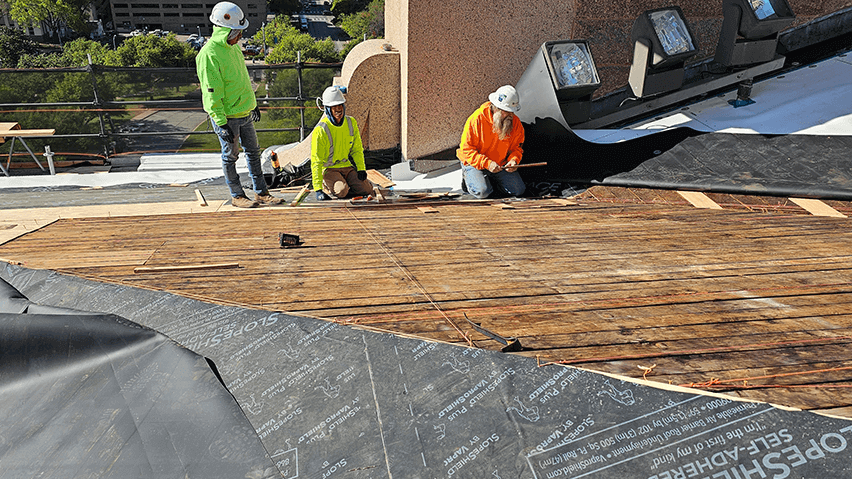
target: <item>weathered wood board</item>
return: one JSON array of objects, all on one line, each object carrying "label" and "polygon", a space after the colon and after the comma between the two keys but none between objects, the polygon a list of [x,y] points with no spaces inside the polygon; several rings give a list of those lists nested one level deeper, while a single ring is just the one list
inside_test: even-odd
[{"label": "weathered wood board", "polygon": [[[201,215],[63,220],[0,246],[0,257],[23,262],[26,266],[61,270],[97,280],[168,291],[223,304],[237,304],[308,315],[443,341],[499,350],[502,345],[465,325],[464,314],[495,334],[518,338],[526,349],[519,354],[576,366],[678,385],[701,385],[705,389],[805,409],[844,411],[852,404],[852,369],[852,229],[847,218],[813,216],[786,199],[745,200],[728,195],[707,195],[724,209],[696,209],[675,193],[594,188],[573,202],[543,200],[518,203],[511,209],[495,208],[487,203],[431,204],[438,214],[424,214],[414,205],[272,208]],[[238,262],[238,269],[134,273],[134,267],[171,267]],[[284,250],[277,244],[279,232],[298,234],[305,244]],[[96,254],[111,258],[107,264],[90,264],[80,260]],[[848,213],[849,204],[834,202],[832,208]],[[137,252],[153,252],[142,265]]]}]

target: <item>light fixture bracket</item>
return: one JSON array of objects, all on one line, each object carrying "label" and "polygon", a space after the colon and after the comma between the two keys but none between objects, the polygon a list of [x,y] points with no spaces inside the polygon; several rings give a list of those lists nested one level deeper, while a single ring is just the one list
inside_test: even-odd
[{"label": "light fixture bracket", "polygon": [[646,11],[641,14],[634,23],[631,33],[634,49],[633,58],[628,77],[628,82],[634,95],[640,98],[678,89],[683,85],[685,61],[697,53],[698,46],[691,29],[680,7],[671,6]]},{"label": "light fixture bracket", "polygon": [[715,53],[714,61],[726,67],[735,67],[765,62],[773,60],[776,56],[778,40],[778,32],[790,24],[796,17],[785,0],[761,0],[770,3],[774,12],[771,16],[762,19],[758,18],[751,4],[751,0],[723,0],[723,23]]}]

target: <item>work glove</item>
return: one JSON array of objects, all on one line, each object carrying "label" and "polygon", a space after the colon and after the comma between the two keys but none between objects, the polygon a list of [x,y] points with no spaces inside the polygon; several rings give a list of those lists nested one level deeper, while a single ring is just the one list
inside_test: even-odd
[{"label": "work glove", "polygon": [[323,191],[321,190],[316,192],[316,199],[319,201],[324,201],[331,200],[331,198]]},{"label": "work glove", "polygon": [[358,170],[357,172],[357,176],[360,181],[365,181],[367,178],[367,172],[363,170]]},{"label": "work glove", "polygon": [[261,119],[261,112],[259,106],[257,106],[250,114],[250,118],[252,122],[259,122]]},{"label": "work glove", "polygon": [[234,139],[234,133],[230,127],[227,123],[224,125],[219,126],[219,130],[217,132],[218,136],[227,143],[233,143]]},{"label": "work glove", "polygon": [[489,160],[489,161],[487,169],[492,173],[496,173],[502,170],[503,168],[498,164],[492,160]]}]

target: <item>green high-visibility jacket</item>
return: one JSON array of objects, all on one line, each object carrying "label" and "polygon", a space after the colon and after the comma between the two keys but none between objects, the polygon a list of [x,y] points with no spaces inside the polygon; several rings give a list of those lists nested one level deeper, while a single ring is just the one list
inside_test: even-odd
[{"label": "green high-visibility jacket", "polygon": [[[313,190],[318,191],[322,189],[322,182],[324,173],[327,168],[339,168],[353,166],[360,171],[365,170],[365,162],[362,142],[356,120],[350,116],[346,116],[340,126],[334,126],[327,116],[323,115],[312,132],[311,145],[311,161]],[[349,161],[350,157],[354,165]]]},{"label": "green high-visibility jacket", "polygon": [[202,91],[203,108],[217,125],[222,126],[227,123],[227,118],[240,118],[245,117],[258,106],[242,52],[238,45],[228,45],[227,39],[231,29],[223,27],[214,26],[212,35],[196,56],[196,68]]}]

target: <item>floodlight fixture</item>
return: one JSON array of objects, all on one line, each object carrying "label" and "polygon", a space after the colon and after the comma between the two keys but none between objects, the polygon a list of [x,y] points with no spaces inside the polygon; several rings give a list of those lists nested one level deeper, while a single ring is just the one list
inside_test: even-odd
[{"label": "floodlight fixture", "polygon": [[600,80],[587,40],[561,40],[544,42],[535,55],[516,86],[522,107],[518,115],[525,122],[534,122],[536,118],[553,118],[566,127],[571,123],[578,123],[588,120],[591,108],[591,96],[600,86]]},{"label": "floodlight fixture", "polygon": [[592,93],[601,85],[588,44],[584,39],[577,41],[556,41],[546,42],[542,45],[541,50],[547,63],[548,69],[558,98],[562,100],[569,100],[583,97]]},{"label": "floodlight fixture", "polygon": [[682,10],[677,5],[645,11],[639,16],[634,23],[631,33],[631,40],[634,46],[634,53],[628,81],[633,93],[640,98],[681,88],[683,82],[685,61],[697,53],[698,45]]},{"label": "floodlight fixture", "polygon": [[796,17],[786,0],[723,0],[723,9],[724,19],[714,59],[717,63],[727,67],[767,62],[775,58],[779,32],[791,24]]}]

